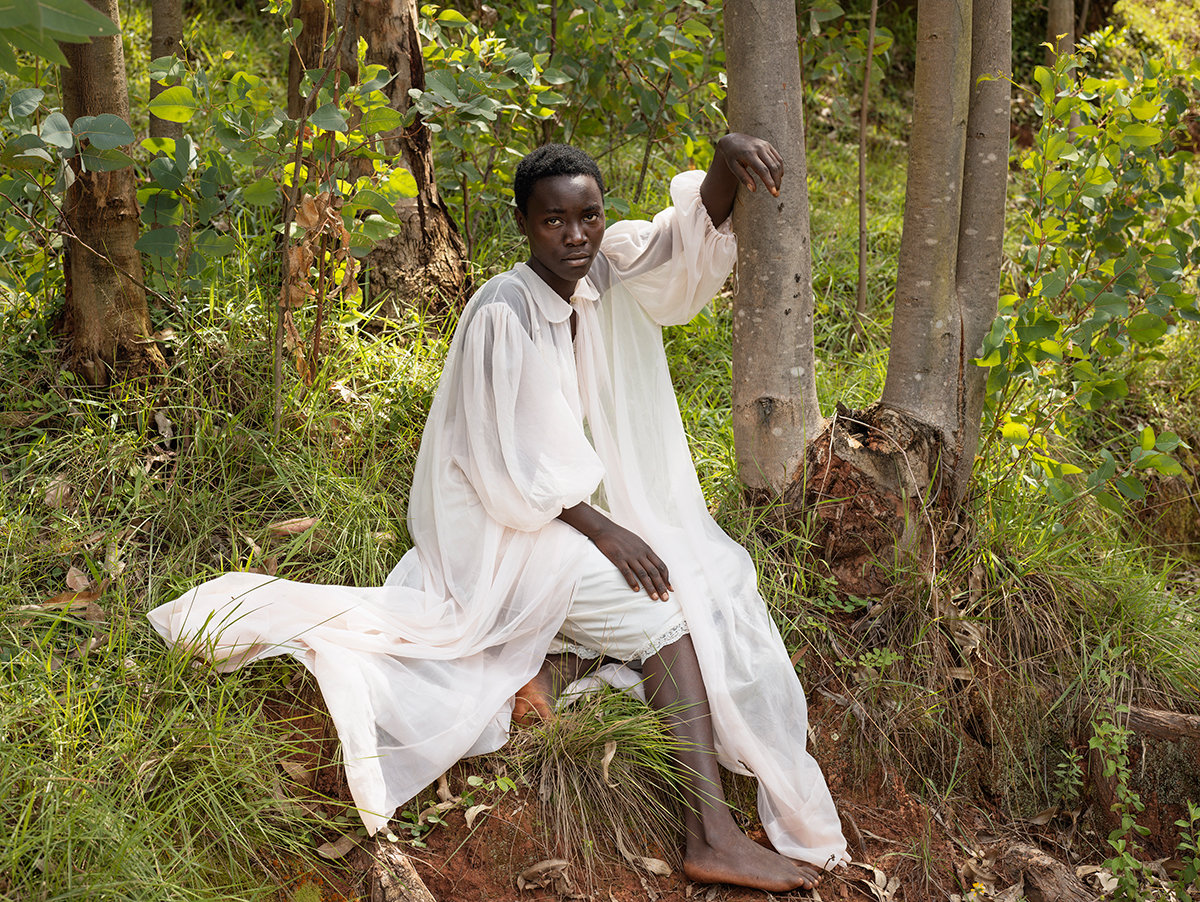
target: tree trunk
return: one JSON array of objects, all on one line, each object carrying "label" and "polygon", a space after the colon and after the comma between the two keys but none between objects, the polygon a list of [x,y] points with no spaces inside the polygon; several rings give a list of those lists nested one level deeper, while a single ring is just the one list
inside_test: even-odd
[{"label": "tree trunk", "polygon": [[[391,317],[406,305],[435,306],[460,298],[466,277],[466,250],[460,234],[438,194],[433,164],[431,134],[419,116],[409,127],[384,135],[383,152],[390,156],[398,156],[417,182],[417,196],[396,205],[396,210],[405,226],[404,233],[378,244],[367,257],[368,297],[373,300],[385,299],[382,314]],[[348,0],[349,17],[357,16],[358,32],[368,40],[365,63],[382,65],[397,77],[384,89],[394,110],[406,113],[410,104],[409,89],[425,89],[423,60],[417,29],[417,6],[415,0]]]},{"label": "tree trunk", "polygon": [[[168,56],[178,56],[181,49],[182,31],[182,0],[152,0],[152,27],[150,44],[152,60]],[[149,130],[150,136],[167,138],[178,141],[183,135],[183,124],[164,120],[151,114]],[[151,101],[168,87],[152,79],[149,94]]]},{"label": "tree trunk", "polygon": [[941,523],[956,513],[970,479],[982,416],[986,371],[971,364],[997,311],[1008,151],[1009,87],[1005,80],[1011,61],[1011,3],[1004,0],[975,5],[973,22],[971,0],[923,0],[918,5],[918,42],[913,132],[911,137],[905,211],[887,377],[881,400],[865,411],[841,410],[809,448],[805,468],[796,475],[784,498],[791,504],[816,513],[828,565],[848,592],[876,595],[886,587],[886,573],[874,561],[892,561],[896,552],[937,552]]},{"label": "tree trunk", "polygon": [[733,426],[740,478],[747,486],[779,495],[802,464],[805,445],[822,427],[814,374],[813,304],[806,165],[795,8],[791,0],[743,0],[725,5],[725,37],[728,66],[728,109],[731,128],[769,140],[783,156],[786,169],[781,195],[774,199],[767,191],[748,192],[740,187],[732,221],[739,240],[739,258],[734,301],[733,348]]},{"label": "tree trunk", "polygon": [[[1074,52],[1075,44],[1075,21],[1074,0],[1048,0],[1047,42],[1053,47],[1057,47],[1058,53],[1069,54]],[[1046,66],[1053,66],[1056,56],[1055,52],[1047,47],[1046,56]]]},{"label": "tree trunk", "polygon": [[[145,294],[141,254],[133,247],[139,235],[139,211],[132,167],[106,172],[82,172],[78,157],[71,164],[76,177],[64,196],[64,215],[70,231],[65,269],[65,303],[63,322],[70,368],[91,385],[108,385],[112,380],[160,372],[166,366],[152,338]],[[72,124],[78,117],[112,113],[129,121],[125,63],[120,35],[92,39],[89,44],[59,44],[70,65],[61,73],[64,113]],[[90,5],[117,23],[117,0],[88,0]]]},{"label": "tree trunk", "polygon": [[[307,96],[302,93],[302,81],[307,70],[326,68],[326,56],[333,51],[327,48],[330,36],[338,21],[335,11],[323,0],[293,0],[292,17],[300,20],[301,30],[295,38],[289,51],[288,80],[288,118],[299,119]],[[342,54],[343,62],[348,55],[353,60],[356,41],[345,41],[342,46],[350,48],[351,52]]]}]

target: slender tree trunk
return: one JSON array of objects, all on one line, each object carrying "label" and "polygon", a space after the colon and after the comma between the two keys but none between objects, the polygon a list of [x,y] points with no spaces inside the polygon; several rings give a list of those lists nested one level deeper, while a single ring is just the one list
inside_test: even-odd
[{"label": "slender tree trunk", "polygon": [[[439,195],[434,171],[430,131],[419,117],[408,127],[384,136],[384,152],[391,156],[399,155],[405,168],[411,172],[417,184],[418,195],[397,205],[397,212],[405,224],[405,232],[380,244],[367,256],[368,296],[373,300],[388,296],[382,312],[393,316],[406,305],[434,306],[460,298],[466,277],[466,248],[455,224]],[[416,0],[349,0],[348,7],[358,11],[358,31],[368,42],[365,63],[382,65],[397,76],[384,90],[396,110],[406,113],[410,104],[409,89],[425,89],[424,69],[418,32]]]},{"label": "slender tree trunk", "polygon": [[[92,385],[107,385],[113,380],[161,371],[165,363],[152,338],[144,288],[141,254],[133,247],[139,235],[139,210],[132,167],[106,172],[83,172],[78,159],[71,161],[75,177],[66,194],[63,211],[70,231],[65,269],[66,299],[63,317],[67,355],[72,370]],[[92,39],[89,44],[59,44],[70,65],[62,70],[63,112],[72,124],[78,117],[111,113],[130,121],[124,57],[120,35]],[[118,23],[118,0],[87,0],[96,9]]]},{"label": "slender tree trunk", "polygon": [[790,503],[816,516],[825,559],[846,590],[865,596],[887,590],[887,572],[874,562],[894,560],[896,552],[937,555],[944,524],[955,519],[970,478],[981,425],[986,373],[972,363],[996,314],[1003,233],[1009,122],[1009,87],[1004,78],[1011,68],[1011,0],[973,4],[968,0],[922,0],[918,5],[918,50],[905,212],[887,378],[881,400],[864,411],[839,410],[826,431],[810,444],[805,472],[798,474],[785,496]]},{"label": "slender tree trunk", "polygon": [[957,374],[961,333],[956,283],[957,239],[963,189],[962,178],[970,92],[971,40],[971,0],[942,0],[919,4],[913,123],[909,149],[904,222],[899,261],[887,378],[881,400],[885,405],[920,417],[948,434],[954,426],[957,406],[953,383],[947,381],[948,374]]},{"label": "slender tree trunk", "polygon": [[[178,56],[182,48],[182,0],[152,0],[151,60],[169,56]],[[164,120],[151,114],[149,131],[150,137],[161,137],[179,140],[183,135],[183,124]],[[168,87],[152,80],[150,86],[150,99],[152,100]]]},{"label": "slender tree trunk", "polygon": [[[1058,53],[1069,54],[1074,52],[1075,44],[1075,21],[1074,0],[1048,0],[1047,7],[1048,12],[1047,41],[1052,46],[1057,47]],[[1056,56],[1053,51],[1047,48],[1046,55],[1046,66],[1053,66]]]},{"label": "slender tree trunk", "polygon": [[728,108],[731,127],[769,140],[783,156],[786,169],[780,197],[739,189],[732,220],[739,240],[739,259],[734,304],[733,349],[733,424],[740,479],[749,487],[778,495],[802,463],[806,442],[822,428],[814,375],[813,304],[806,168],[795,9],[792,0],[743,0],[725,5],[725,36],[728,65]]},{"label": "slender tree trunk", "polygon": [[864,80],[860,108],[858,159],[858,201],[859,223],[858,262],[858,281],[854,320],[854,336],[865,346],[865,334],[862,322],[867,309],[867,267],[866,263],[867,245],[866,161],[869,102],[878,9],[878,0],[871,0],[866,60],[864,68]]}]

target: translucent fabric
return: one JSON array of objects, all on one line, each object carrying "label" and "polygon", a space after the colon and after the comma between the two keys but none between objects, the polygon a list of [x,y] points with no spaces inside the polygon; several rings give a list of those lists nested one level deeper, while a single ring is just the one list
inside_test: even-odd
[{"label": "translucent fabric", "polygon": [[[647,222],[621,222],[608,229],[601,252],[569,305],[523,264],[487,282],[468,304],[460,320],[423,436],[410,499],[409,530],[415,544],[379,589],[302,584],[243,573],[225,574],[150,612],[151,622],[169,643],[183,643],[224,670],[273,654],[292,653],[315,674],[341,739],[349,784],[364,822],[373,833],[393,812],[461,757],[498,749],[507,738],[513,694],[535,674],[569,607],[588,547],[586,538],[556,518],[562,509],[587,499],[646,540],[666,563],[697,651],[710,698],[720,760],[727,767],[759,778],[759,810],[768,834],[781,853],[823,866],[846,858],[837,812],[818,767],[807,751],[806,702],[784,646],[760,596],[751,559],[710,517],[692,464],[663,351],[660,325],[687,322],[719,289],[736,259],[736,240],[727,227],[714,228],[698,195],[703,172],[677,175],[672,184],[674,206]],[[609,674],[619,686],[637,683],[628,671]],[[569,331],[572,308],[579,313],[575,344]]]}]

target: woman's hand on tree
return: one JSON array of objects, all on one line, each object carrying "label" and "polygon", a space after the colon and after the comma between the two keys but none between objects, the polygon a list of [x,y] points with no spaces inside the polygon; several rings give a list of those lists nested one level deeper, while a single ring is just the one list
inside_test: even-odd
[{"label": "woman's hand on tree", "polygon": [[752,192],[757,190],[755,178],[774,196],[778,196],[784,173],[783,158],[770,142],[753,136],[739,133],[729,133],[719,140],[716,146],[716,154],[722,158],[733,175]]},{"label": "woman's hand on tree", "polygon": [[714,225],[721,225],[728,217],[731,211],[739,182],[752,192],[757,190],[756,178],[773,196],[778,196],[784,173],[784,163],[781,155],[769,142],[756,137],[739,133],[729,133],[719,140],[714,151],[714,157],[700,189],[701,198]]},{"label": "woman's hand on tree", "polygon": [[645,590],[652,599],[667,601],[671,588],[668,570],[665,564],[654,552],[647,543],[634,533],[610,521],[607,526],[591,538],[596,547],[613,563],[625,578],[633,591]]}]

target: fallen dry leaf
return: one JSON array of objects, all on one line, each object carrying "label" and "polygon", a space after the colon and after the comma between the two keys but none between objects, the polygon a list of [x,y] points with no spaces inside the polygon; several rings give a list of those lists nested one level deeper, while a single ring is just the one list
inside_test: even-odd
[{"label": "fallen dry leaf", "polygon": [[466,811],[465,818],[466,826],[468,830],[472,829],[473,823],[479,814],[483,813],[492,809],[493,805],[482,804],[478,804],[471,807]]},{"label": "fallen dry leaf", "polygon": [[661,859],[633,855],[629,850],[625,842],[623,830],[618,828],[616,832],[616,842],[620,853],[629,863],[646,871],[651,874],[658,876],[669,876],[672,872],[671,866]]},{"label": "fallen dry leaf", "polygon": [[90,578],[86,572],[74,566],[71,566],[66,576],[66,582],[68,587],[77,592],[86,592],[91,586]]},{"label": "fallen dry leaf", "polygon": [[311,517],[301,517],[274,523],[267,526],[267,531],[274,537],[284,537],[302,534],[312,528],[319,522],[317,518]]},{"label": "fallen dry leaf", "polygon": [[561,859],[546,859],[531,865],[518,874],[516,881],[519,890],[524,890],[530,888],[540,888],[557,883],[559,878],[567,878],[568,861]]},{"label": "fallen dry leaf", "polygon": [[454,801],[455,799],[448,786],[448,775],[444,773],[438,777],[437,784],[437,788],[436,792],[439,799],[443,802]]},{"label": "fallen dry leaf", "polygon": [[610,764],[615,756],[617,749],[617,744],[615,740],[608,740],[605,744],[603,757],[601,762],[602,780],[605,785],[614,788],[617,784],[610,781],[609,770]]},{"label": "fallen dry leaf", "polygon": [[69,501],[72,494],[72,488],[70,483],[64,476],[56,475],[50,481],[44,493],[45,504],[52,509],[62,509]]},{"label": "fallen dry leaf", "polygon": [[172,442],[174,434],[172,421],[161,410],[157,410],[154,415],[155,422],[165,442]]},{"label": "fallen dry leaf", "polygon": [[331,860],[343,857],[357,845],[357,838],[351,834],[345,834],[332,843],[327,842],[318,847],[316,852],[324,858]]},{"label": "fallen dry leaf", "polygon": [[281,759],[281,765],[284,771],[296,782],[305,786],[312,786],[312,773],[302,765],[295,761],[288,759]]}]

